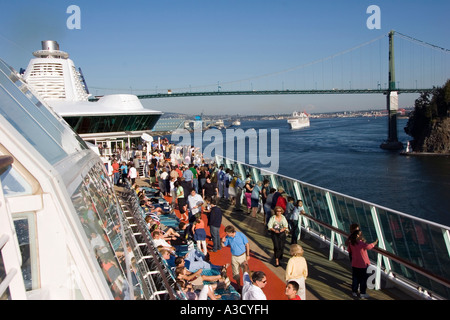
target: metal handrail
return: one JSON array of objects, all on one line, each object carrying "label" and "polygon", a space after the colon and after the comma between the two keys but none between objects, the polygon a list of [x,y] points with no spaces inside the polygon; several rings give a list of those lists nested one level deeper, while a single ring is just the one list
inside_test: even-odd
[{"label": "metal handrail", "polygon": [[[174,290],[170,284],[166,274],[167,272],[158,260],[158,257],[150,238],[146,228],[144,226],[145,224],[139,211],[135,210],[132,210],[132,214],[136,222],[136,226],[144,240],[145,243],[152,257],[160,277],[161,277],[163,283],[171,300],[175,300],[177,299],[174,293]],[[137,199],[135,195],[131,193],[130,200],[134,203],[130,204],[132,205],[136,204]],[[126,190],[128,191],[132,193],[132,190]]]},{"label": "metal handrail", "polygon": [[[406,260],[392,253],[378,247],[374,247],[372,250],[386,257],[399,263],[404,265],[412,270],[421,274],[432,280],[437,282],[445,286],[450,288],[450,281],[440,276],[434,274],[417,265]],[[347,237],[351,235],[333,226],[319,220],[310,215],[301,213],[301,215],[328,229],[341,235]]]}]

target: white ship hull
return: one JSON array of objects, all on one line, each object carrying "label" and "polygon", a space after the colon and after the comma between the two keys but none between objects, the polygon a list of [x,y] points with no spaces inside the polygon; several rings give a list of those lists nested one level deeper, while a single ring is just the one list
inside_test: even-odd
[{"label": "white ship hull", "polygon": [[[1,174],[0,195],[0,298],[7,300],[88,300],[151,299],[155,300],[185,298],[177,293],[166,278],[163,263],[153,264],[158,258],[148,245],[145,252],[138,245],[129,221],[132,210],[127,202],[119,202],[112,179],[108,179],[108,172],[102,160],[52,107],[54,103],[67,103],[79,109],[80,115],[87,117],[97,105],[102,117],[109,116],[101,112],[114,106],[119,112],[129,112],[140,106],[136,98],[130,99],[130,95],[106,96],[97,102],[87,101],[87,93],[78,81],[73,90],[68,90],[69,83],[73,83],[75,73],[65,72],[69,65],[66,53],[49,49],[58,47],[53,43],[44,42],[49,45],[36,53],[37,58],[23,77],[0,58],[0,170]],[[145,254],[151,258],[152,264],[139,261]],[[117,101],[130,108],[124,111],[117,106]],[[132,198],[139,207],[138,198]]]},{"label": "white ship hull", "polygon": [[291,128],[292,129],[298,129],[305,128],[310,126],[310,122],[309,117],[306,113],[302,112],[303,113],[294,112],[292,117],[288,118],[288,120],[287,121]]}]

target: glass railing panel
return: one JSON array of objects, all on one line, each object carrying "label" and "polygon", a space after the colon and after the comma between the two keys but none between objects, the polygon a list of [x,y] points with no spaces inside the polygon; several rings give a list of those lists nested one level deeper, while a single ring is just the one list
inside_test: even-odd
[{"label": "glass railing panel", "polygon": [[[381,224],[382,234],[386,248],[385,250],[429,272],[445,279],[450,279],[450,270],[446,267],[450,262],[449,252],[444,240],[442,228],[411,217],[388,210],[377,207],[378,216]],[[391,260],[390,265],[391,271],[417,284],[417,285],[444,297],[450,297],[450,290],[445,286],[412,269],[396,261]],[[369,258],[375,259],[375,254],[369,252]]]},{"label": "glass railing panel", "polygon": [[[314,187],[307,185],[301,184],[302,193],[304,196],[303,202],[305,207],[310,215],[317,219],[326,223],[331,224],[331,219],[325,197],[325,193]],[[311,228],[319,233],[324,234],[328,236],[331,234],[328,229],[314,222],[311,222]]]},{"label": "glass railing panel", "polygon": [[256,185],[260,180],[261,182],[263,181],[262,176],[260,170],[256,169],[254,169],[250,171],[252,178],[253,184],[255,184]]},{"label": "glass railing panel", "polygon": [[282,177],[279,177],[279,185],[281,185],[284,189],[287,195],[295,199],[297,198],[296,195],[294,186],[294,182],[293,180]]},{"label": "glass railing panel", "polygon": [[[349,230],[349,227],[352,222],[350,221],[355,221],[356,216],[353,210],[349,211],[346,204],[344,198],[341,196],[332,194],[331,198],[332,202],[338,223],[338,227],[343,230]],[[353,216],[352,218],[352,214],[353,212]]]},{"label": "glass railing panel", "polygon": [[331,225],[332,223],[330,213],[327,202],[326,198],[325,191],[314,187],[308,187],[310,196],[305,199],[307,205],[309,209],[311,215],[315,217],[315,218],[324,222]]}]

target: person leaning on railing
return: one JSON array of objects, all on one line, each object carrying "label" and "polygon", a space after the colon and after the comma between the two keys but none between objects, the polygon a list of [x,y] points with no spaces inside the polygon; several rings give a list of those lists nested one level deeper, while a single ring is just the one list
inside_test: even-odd
[{"label": "person leaning on railing", "polygon": [[351,255],[352,269],[352,296],[357,297],[358,286],[360,289],[360,298],[366,298],[370,297],[366,294],[367,284],[367,267],[369,266],[370,262],[367,252],[367,250],[371,250],[378,243],[378,239],[374,242],[368,245],[364,240],[361,230],[356,230],[350,235],[349,240],[348,250]]}]

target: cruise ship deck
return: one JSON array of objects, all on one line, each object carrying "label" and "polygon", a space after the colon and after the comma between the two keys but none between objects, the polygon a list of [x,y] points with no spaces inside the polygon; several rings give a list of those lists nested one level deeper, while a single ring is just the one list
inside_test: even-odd
[{"label": "cruise ship deck", "polygon": [[[298,243],[304,248],[304,256],[308,265],[308,277],[306,281],[306,300],[351,300],[360,299],[352,297],[351,292],[351,286],[352,278],[350,262],[347,257],[337,260],[330,261],[327,256],[328,252],[327,248],[321,247],[319,243],[312,238],[308,238],[303,235]],[[269,283],[265,293],[269,299],[280,300],[287,300],[284,294],[285,282],[284,278],[286,264],[290,257],[289,252],[290,237],[288,237],[286,242],[283,261],[281,261],[281,267],[275,267],[272,262],[273,245],[269,234],[263,224],[263,216],[259,212],[256,219],[244,212],[237,212],[222,202],[221,206],[223,209],[226,220],[232,224],[239,230],[246,234],[251,244],[251,249],[252,257],[260,263],[264,266],[262,269],[274,283]],[[409,300],[413,298],[396,288],[379,290],[367,290],[371,300]]]},{"label": "cruise ship deck", "polygon": [[[224,198],[217,204],[224,211],[220,236],[225,236],[224,227],[231,224],[239,231],[243,232],[247,237],[250,243],[250,256],[249,265],[251,271],[263,271],[266,275],[268,282],[264,291],[268,300],[287,300],[285,293],[285,269],[287,262],[290,257],[289,252],[290,237],[288,236],[285,247],[284,256],[280,267],[275,267],[272,260],[273,246],[270,236],[263,224],[263,216],[260,212],[255,219],[244,211],[237,211]],[[352,274],[348,257],[344,257],[330,261],[327,256],[328,249],[315,240],[306,236],[302,232],[302,236],[298,243],[304,248],[304,256],[308,265],[308,277],[306,281],[306,300],[360,300],[352,296],[351,291]],[[369,300],[410,300],[415,298],[395,287],[378,290],[368,290]],[[209,251],[211,263],[218,265],[223,265],[231,261],[230,249],[226,247],[216,252]],[[135,181],[141,186],[150,186],[148,179],[142,178]],[[237,287],[235,282],[232,278],[231,266],[228,271],[232,286]],[[208,250],[212,247],[212,240],[207,238]],[[179,210],[175,210],[175,214],[180,218]],[[209,228],[206,228],[207,236],[210,236]],[[171,201],[171,197],[166,197],[166,201]],[[208,218],[203,214],[203,220]]]}]

